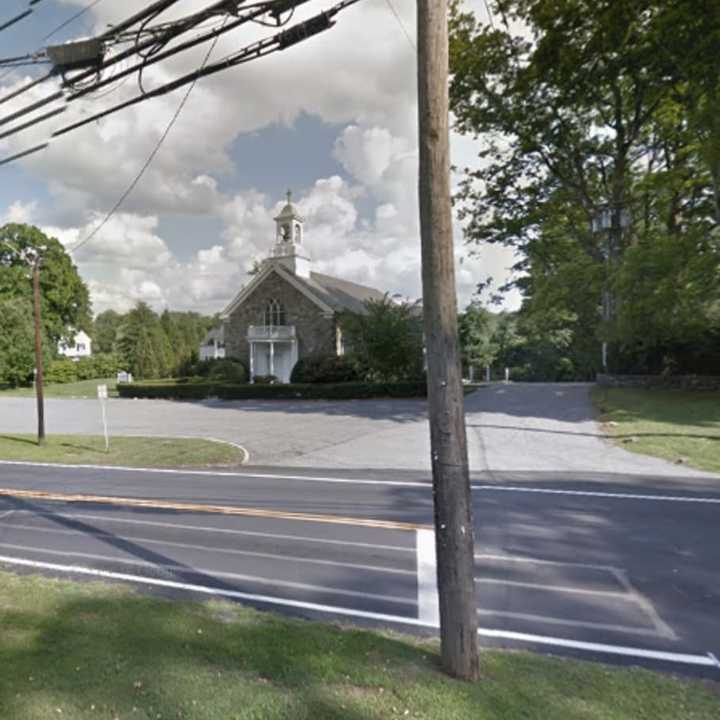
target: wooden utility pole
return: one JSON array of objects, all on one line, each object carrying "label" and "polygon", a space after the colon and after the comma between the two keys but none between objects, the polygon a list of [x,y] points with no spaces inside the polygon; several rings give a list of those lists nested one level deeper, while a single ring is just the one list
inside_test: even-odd
[{"label": "wooden utility pole", "polygon": [[32,265],[33,279],[34,310],[35,354],[36,373],[35,382],[38,422],[38,445],[45,445],[44,400],[42,343],[41,334],[41,308],[40,285],[40,274],[41,254],[37,250]]},{"label": "wooden utility pole", "polygon": [[454,266],[450,180],[448,90],[449,74],[447,0],[417,0],[418,41],[419,144],[419,187],[425,339],[427,355],[438,586],[442,659],[445,670],[454,677],[470,680],[476,679],[479,671],[477,632],[477,609],[474,586],[474,551],[472,510],[457,323],[457,307]]}]

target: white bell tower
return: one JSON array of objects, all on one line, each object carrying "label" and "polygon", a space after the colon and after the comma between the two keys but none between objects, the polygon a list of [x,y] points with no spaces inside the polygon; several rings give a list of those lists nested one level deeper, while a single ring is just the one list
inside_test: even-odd
[{"label": "white bell tower", "polygon": [[282,209],[279,215],[274,218],[276,225],[276,236],[274,245],[271,252],[271,259],[280,261],[286,268],[299,277],[310,278],[311,262],[303,247],[303,219],[292,202],[292,192],[288,191],[286,204]]}]

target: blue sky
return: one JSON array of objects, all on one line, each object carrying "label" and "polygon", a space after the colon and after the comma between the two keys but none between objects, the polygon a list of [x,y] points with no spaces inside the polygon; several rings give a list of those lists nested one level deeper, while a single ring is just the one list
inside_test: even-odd
[{"label": "blue sky", "polygon": [[[417,175],[414,50],[384,0],[367,0],[340,14],[335,28],[291,49],[199,82],[148,172],[112,219],[73,256],[90,287],[96,312],[112,306],[123,311],[140,299],[162,307],[218,312],[247,280],[247,268],[269,251],[274,231],[272,218],[289,187],[306,220],[306,243],[317,270],[413,297],[421,295],[416,191]],[[87,237],[123,193],[149,155],[183,97],[181,91],[141,104],[52,143],[48,151],[0,168],[0,219],[33,222],[54,234],[70,247]],[[43,0],[30,16],[2,34],[4,56],[19,54],[41,47],[44,35],[87,5],[87,0]],[[73,103],[63,117],[0,143],[0,155],[5,156],[40,142],[58,125],[138,93],[133,79],[109,97]],[[477,282],[489,274],[504,282],[513,259],[506,249],[482,248],[478,257],[457,265],[460,305],[468,303]],[[145,0],[104,0],[50,41],[55,42],[90,35],[146,5]],[[200,66],[206,47],[150,68],[144,81],[151,87]],[[254,26],[227,34],[212,55],[217,58],[269,32]],[[454,160],[469,165],[478,148],[468,139],[454,138]],[[414,0],[394,0],[404,26],[414,35]],[[180,0],[173,12],[179,16],[208,5],[210,0]],[[4,3],[0,21],[27,7],[25,0]],[[296,13],[303,18],[332,4],[312,0]],[[55,88],[48,82],[22,99],[30,102]],[[4,91],[23,81],[19,73],[0,80]],[[459,226],[456,230],[458,259],[466,254]],[[4,111],[15,109],[14,101],[0,107]],[[516,296],[509,298],[509,307],[517,306]]]}]

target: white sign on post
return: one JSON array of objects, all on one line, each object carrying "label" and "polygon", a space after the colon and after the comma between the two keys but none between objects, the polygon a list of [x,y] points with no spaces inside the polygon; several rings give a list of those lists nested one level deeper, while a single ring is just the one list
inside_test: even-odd
[{"label": "white sign on post", "polygon": [[107,385],[97,385],[97,394],[101,404],[103,424],[104,429],[105,445],[106,452],[109,452],[109,441],[106,411],[106,403],[108,396],[108,392]]}]

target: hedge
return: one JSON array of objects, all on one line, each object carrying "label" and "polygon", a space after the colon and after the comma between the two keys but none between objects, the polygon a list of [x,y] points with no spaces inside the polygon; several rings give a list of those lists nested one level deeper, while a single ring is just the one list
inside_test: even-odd
[{"label": "hedge", "polygon": [[387,397],[396,398],[410,398],[427,396],[426,384],[422,382],[392,383],[363,383],[359,382],[327,384],[289,384],[257,385],[202,382],[188,383],[149,383],[118,384],[118,395],[123,398],[143,398],[189,400],[196,400],[214,397],[225,400],[284,399],[363,399]]}]

